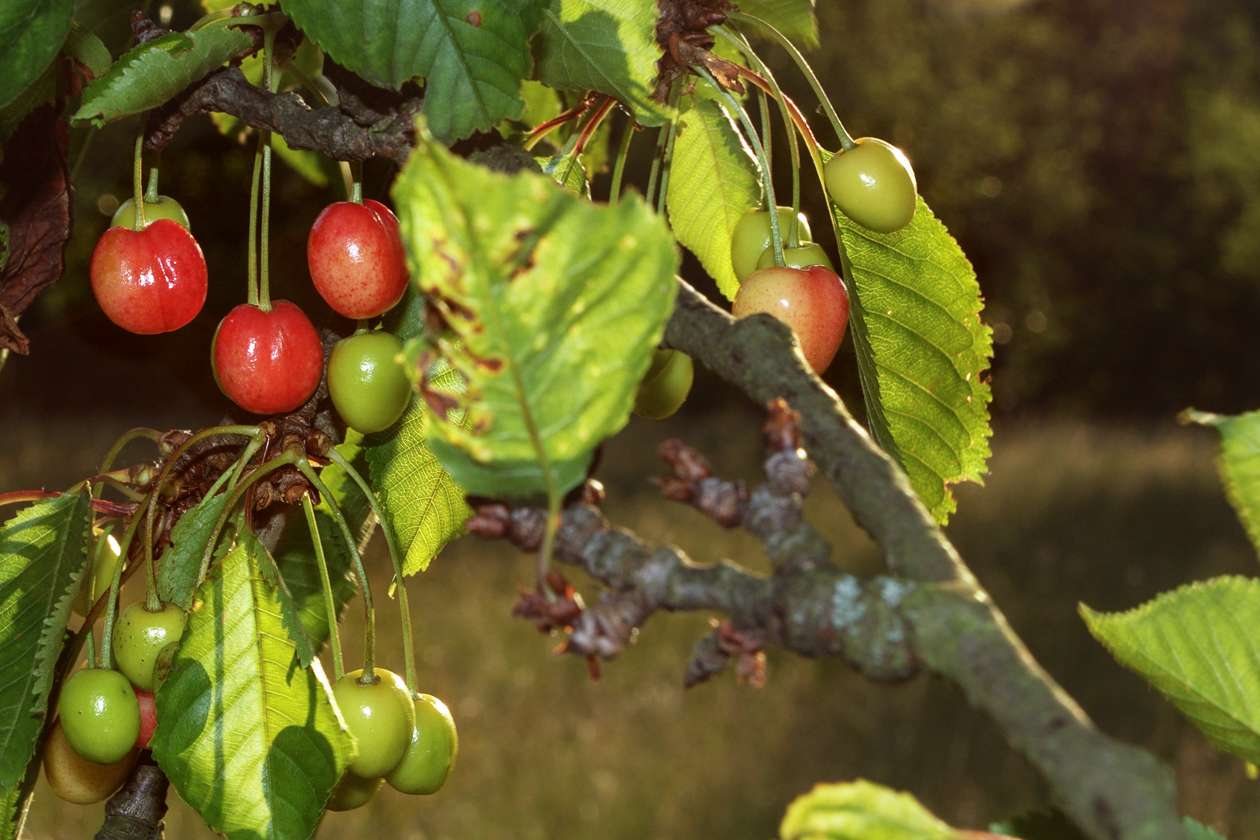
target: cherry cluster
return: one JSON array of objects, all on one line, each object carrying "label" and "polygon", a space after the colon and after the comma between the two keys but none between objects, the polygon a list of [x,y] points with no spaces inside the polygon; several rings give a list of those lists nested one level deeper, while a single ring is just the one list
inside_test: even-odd
[{"label": "cherry cluster", "polygon": [[[176,330],[190,322],[201,310],[207,291],[207,266],[181,206],[170,197],[160,196],[156,202],[143,201],[143,219],[138,219],[132,199],[122,204],[96,246],[90,266],[91,284],[98,303],[113,322],[134,333],[148,335]],[[211,355],[215,379],[222,391],[244,410],[267,416],[297,409],[315,393],[324,370],[324,349],[312,322],[298,306],[286,300],[239,304],[221,320],[214,337]],[[378,201],[337,202],[324,209],[312,227],[308,241],[308,264],[316,289],[334,311],[360,321],[381,316],[401,300],[409,278],[398,222],[393,213]],[[330,397],[348,426],[366,434],[387,429],[403,414],[412,389],[398,360],[402,343],[391,333],[364,328],[335,345],[328,362]]]}]

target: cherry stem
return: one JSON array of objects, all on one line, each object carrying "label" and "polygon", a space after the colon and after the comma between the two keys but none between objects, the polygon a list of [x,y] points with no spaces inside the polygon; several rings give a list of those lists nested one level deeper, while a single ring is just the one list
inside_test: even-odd
[{"label": "cherry stem", "polygon": [[620,142],[614,165],[608,202],[610,206],[615,206],[619,200],[622,180],[631,142],[636,131],[636,124],[632,116],[627,121]]},{"label": "cherry stem", "polygon": [[260,133],[256,150],[251,185],[249,228],[249,237],[247,249],[248,270],[247,275],[247,300],[250,305],[259,306],[257,249],[259,202],[259,193],[262,169],[262,161],[265,132]]},{"label": "cherry stem", "polygon": [[677,132],[678,120],[676,119],[670,123],[661,171],[659,192],[657,196],[657,204],[656,209],[658,214],[664,216],[666,209],[667,196],[672,167],[671,163]]},{"label": "cherry stem", "polygon": [[[324,499],[328,500],[328,507],[342,534],[350,551],[358,578],[365,611],[365,640],[362,675],[358,681],[364,684],[372,684],[377,679],[374,672],[374,655],[375,619],[370,587],[365,568],[355,540],[342,513],[334,501],[334,496],[305,457],[300,457],[295,465],[311,482]],[[335,619],[330,615],[330,621]]]},{"label": "cherry stem", "polygon": [[241,426],[219,426],[201,430],[190,437],[168,457],[162,469],[153,484],[154,489],[159,491],[177,461],[197,443],[210,437],[234,435],[255,438],[263,434],[263,430],[256,426]]},{"label": "cherry stem", "polygon": [[135,490],[118,478],[113,474],[108,474],[94,477],[93,481],[100,479],[97,482],[98,488],[103,485],[107,485],[134,502],[140,502],[143,498],[143,493]]},{"label": "cherry stem", "polygon": [[615,102],[611,97],[604,95],[590,118],[580,132],[572,152],[575,157],[580,156],[584,151],[591,138],[597,130],[605,117],[612,109]]},{"label": "cherry stem", "polygon": [[154,429],[139,427],[130,430],[117,439],[104,458],[99,469],[99,474],[106,474],[111,470],[114,460],[125,446],[133,440],[141,438],[147,438],[157,445],[161,441],[162,433]]},{"label": "cherry stem", "polygon": [[159,504],[155,501],[148,505],[145,518],[145,527],[143,548],[145,553],[143,559],[146,572],[146,584],[145,609],[150,612],[160,612],[162,608],[162,602],[158,593],[156,575],[156,560],[154,554],[153,530]]},{"label": "cherry stem", "polygon": [[62,495],[59,491],[14,491],[0,495],[0,506],[30,502],[42,501],[58,497]]},{"label": "cherry stem", "polygon": [[[739,12],[729,12],[727,16],[731,20],[747,22],[761,28],[786,51],[796,64],[811,86],[838,137],[842,149],[849,150],[855,147],[856,143],[844,127],[835,109],[816,76],[804,57],[791,41],[776,28],[767,22],[755,16]],[[768,74],[763,63],[759,70]],[[723,27],[719,26],[714,28],[721,33]],[[746,52],[751,51],[742,45]]]},{"label": "cherry stem", "polygon": [[196,581],[199,586],[208,573],[211,561],[222,530],[231,514],[249,488],[268,475],[287,465],[293,465],[300,457],[295,451],[289,450],[263,464],[240,483],[231,493],[211,532],[202,556]]},{"label": "cherry stem", "polygon": [[302,503],[318,566],[325,599],[326,618],[329,630],[329,642],[332,654],[334,681],[340,680],[344,673],[342,653],[337,625],[337,613],[321,537],[309,491],[302,496]]},{"label": "cherry stem", "polygon": [[648,185],[645,197],[646,202],[650,205],[655,204],[656,188],[667,141],[667,131],[664,127],[658,130],[656,147],[650,172]]},{"label": "cherry stem", "polygon": [[159,199],[159,188],[160,150],[150,153],[148,181],[144,197],[144,201],[148,203],[157,203]]},{"label": "cherry stem", "polygon": [[761,136],[764,147],[767,166],[772,170],[774,160],[772,147],[773,143],[773,130],[764,92],[758,89],[758,102],[761,120]]},{"label": "cherry stem", "polygon": [[143,231],[146,226],[145,218],[142,180],[143,168],[143,150],[144,128],[145,123],[142,119],[141,128],[136,137],[133,166],[133,199],[135,211],[133,225],[133,230],[137,232]]},{"label": "cherry stem", "polygon": [[335,447],[329,451],[329,459],[348,474],[364,495],[376,516],[382,530],[393,566],[398,596],[404,653],[405,680],[408,690],[414,698],[417,689],[415,660],[412,636],[413,631],[407,597],[401,551],[394,531],[374,492],[363,477]]},{"label": "cherry stem", "polygon": [[[271,186],[272,158],[271,131],[262,130],[261,137],[263,159],[262,168],[262,199],[260,245],[261,249],[260,262],[260,285],[258,307],[265,312],[271,312],[271,301],[269,287],[269,225]],[[264,48],[263,52],[264,72],[264,88],[269,93],[274,93],[275,79],[273,68],[275,29],[267,25],[264,29]]]},{"label": "cherry stem", "polygon": [[523,145],[524,150],[530,151],[538,142],[555,129],[583,115],[593,105],[593,97],[588,95],[577,105],[563,112],[555,117],[540,124],[528,132],[528,138]]},{"label": "cherry stem", "polygon": [[356,204],[363,204],[363,199],[362,190],[363,172],[362,161],[354,161],[349,163],[351,178],[351,183],[349,191],[350,201]]},{"label": "cherry stem", "polygon": [[254,436],[246,446],[233,469],[231,478],[228,487],[228,491],[234,491],[248,463],[262,446],[266,438],[265,433],[261,430]]},{"label": "cherry stem", "polygon": [[140,523],[145,517],[148,508],[155,503],[156,487],[143,501],[128,524],[120,545],[120,559],[115,568],[108,594],[105,619],[101,642],[100,667],[107,669],[112,669],[112,635],[118,607],[118,599],[124,566],[130,565],[130,549]]},{"label": "cherry stem", "polygon": [[778,221],[777,204],[774,191],[772,174],[761,142],[750,119],[740,103],[718,84],[704,67],[693,64],[692,69],[699,74],[720,94],[730,110],[736,113],[749,139],[764,174],[764,183],[770,219],[771,233],[771,240],[776,265],[784,265],[782,237]]}]

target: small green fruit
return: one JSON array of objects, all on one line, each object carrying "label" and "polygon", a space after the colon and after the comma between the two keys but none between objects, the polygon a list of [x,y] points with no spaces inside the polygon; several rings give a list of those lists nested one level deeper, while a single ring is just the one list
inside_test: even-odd
[{"label": "small green fruit", "polygon": [[425,795],[434,793],[444,785],[458,753],[458,734],[449,710],[440,700],[429,695],[419,695],[414,702],[415,721],[410,742],[402,760],[386,777],[390,785],[402,793]]},{"label": "small green fruit", "polygon": [[[785,266],[792,268],[806,268],[813,265],[821,265],[833,270],[834,268],[826,253],[818,244],[803,241],[798,248],[783,248]],[[765,250],[758,261],[757,266],[758,270],[775,267],[774,251],[772,246]]]},{"label": "small green fruit", "polygon": [[879,233],[890,233],[900,230],[911,222],[917,206],[917,183],[909,161],[901,150],[878,138],[860,138],[855,148],[840,152],[827,163],[824,173],[826,190],[833,203],[846,215],[862,226]]},{"label": "small green fruit", "polygon": [[113,651],[118,669],[138,688],[150,691],[156,689],[155,668],[164,649],[180,640],[185,628],[187,617],[185,611],[173,603],[166,603],[160,612],[149,612],[143,602],[136,602],[124,609],[114,629]]},{"label": "small green fruit", "polygon": [[381,778],[397,766],[406,752],[415,723],[414,708],[404,683],[397,674],[382,668],[374,668],[376,682],[368,684],[361,683],[362,669],[348,672],[333,684],[334,698],[349,731],[356,739],[359,753],[349,766],[349,771],[365,779]]},{"label": "small green fruit", "polygon": [[[757,263],[763,253],[772,243],[770,212],[763,210],[748,210],[738,221],[732,235],[732,265],[737,279],[741,282],[757,269]],[[779,207],[777,212],[781,241],[787,241],[792,211],[790,207]],[[800,240],[808,240],[812,237],[804,214],[798,214]]]},{"label": "small green fruit", "polygon": [[[156,202],[144,201],[144,208],[146,227],[158,219],[169,219],[176,222],[186,229],[190,229],[190,222],[188,216],[179,203],[170,197],[159,195]],[[128,198],[120,204],[112,218],[110,227],[124,227],[130,229],[134,228],[136,219],[134,198]]]},{"label": "small green fruit", "polygon": [[412,386],[399,359],[403,348],[401,342],[389,332],[375,331],[353,335],[338,342],[331,352],[328,363],[328,384],[330,396],[337,411],[349,427],[363,434],[369,434],[387,429],[402,416],[411,399]]},{"label": "small green fruit", "polygon": [[689,355],[673,349],[657,349],[650,367],[639,386],[633,408],[636,415],[654,419],[662,419],[675,413],[686,400],[693,383],[693,361]]},{"label": "small green fruit", "polygon": [[128,679],[118,671],[97,668],[77,671],[66,680],[62,687],[57,709],[66,739],[73,750],[81,757],[98,764],[112,764],[121,760],[134,748],[140,729],[140,709],[135,693]]}]

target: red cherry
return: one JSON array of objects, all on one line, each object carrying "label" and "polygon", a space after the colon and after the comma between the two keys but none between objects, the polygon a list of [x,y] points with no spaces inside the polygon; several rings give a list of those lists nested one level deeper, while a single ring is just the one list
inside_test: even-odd
[{"label": "red cherry", "polygon": [[405,292],[408,276],[405,255],[397,219],[391,211],[379,202],[368,200],[362,203],[338,202],[326,207],[313,224],[308,240],[308,264],[316,289],[329,305],[340,314],[353,319],[364,319],[379,316],[394,306]]},{"label": "red cherry", "polygon": [[219,324],[212,344],[212,363],[216,380],[222,391],[242,408],[255,414],[272,414],[290,411],[305,403],[319,384],[323,366],[323,348],[315,329],[301,309],[291,302],[277,299],[269,312],[249,304],[242,304],[234,308]]},{"label": "red cherry", "polygon": [[193,236],[177,222],[167,219],[157,219],[140,232],[124,227],[111,227],[102,235],[94,251],[90,267],[90,278],[94,294],[103,311],[117,325],[134,333],[147,335],[172,331],[189,323],[200,311],[207,294],[207,268],[202,251]]},{"label": "red cherry", "polygon": [[849,311],[849,296],[843,282],[835,272],[823,266],[813,266],[803,269],[780,267],[757,270],[742,283],[733,304],[733,313],[737,318],[760,312],[769,313],[790,326],[796,335],[805,360],[816,373],[821,374],[831,362],[843,339]]},{"label": "red cherry", "polygon": [[135,746],[141,749],[150,749],[152,740],[157,724],[154,692],[136,688],[135,692],[140,711],[140,727]]}]

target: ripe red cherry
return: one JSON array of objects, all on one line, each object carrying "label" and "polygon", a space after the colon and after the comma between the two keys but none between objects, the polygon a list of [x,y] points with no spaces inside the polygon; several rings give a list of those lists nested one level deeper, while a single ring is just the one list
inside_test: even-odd
[{"label": "ripe red cherry", "polygon": [[368,200],[362,203],[338,202],[326,207],[313,224],[308,240],[308,265],[316,288],[325,301],[338,313],[352,319],[364,319],[379,316],[394,306],[402,297],[408,281],[408,271],[397,219],[389,209],[376,201]]},{"label": "ripe red cherry", "polygon": [[805,360],[816,373],[821,374],[831,362],[843,339],[849,311],[849,296],[843,282],[835,272],[822,265],[802,269],[779,267],[759,270],[750,275],[741,286],[733,304],[733,313],[737,318],[760,312],[768,313],[790,326],[796,335]]},{"label": "ripe red cherry", "polygon": [[238,305],[221,321],[214,337],[212,348],[212,363],[216,381],[223,392],[243,409],[256,414],[272,414],[294,410],[305,403],[319,384],[323,366],[323,349],[319,337],[310,321],[299,307],[288,301],[273,301],[270,312],[249,304]]},{"label": "ripe red cherry", "polygon": [[197,242],[184,227],[169,219],[158,219],[139,231],[123,227],[111,227],[102,235],[94,251],[90,266],[90,277],[94,295],[105,314],[117,325],[134,333],[147,335],[172,331],[189,323],[200,311],[207,294],[207,270],[203,254]]}]

